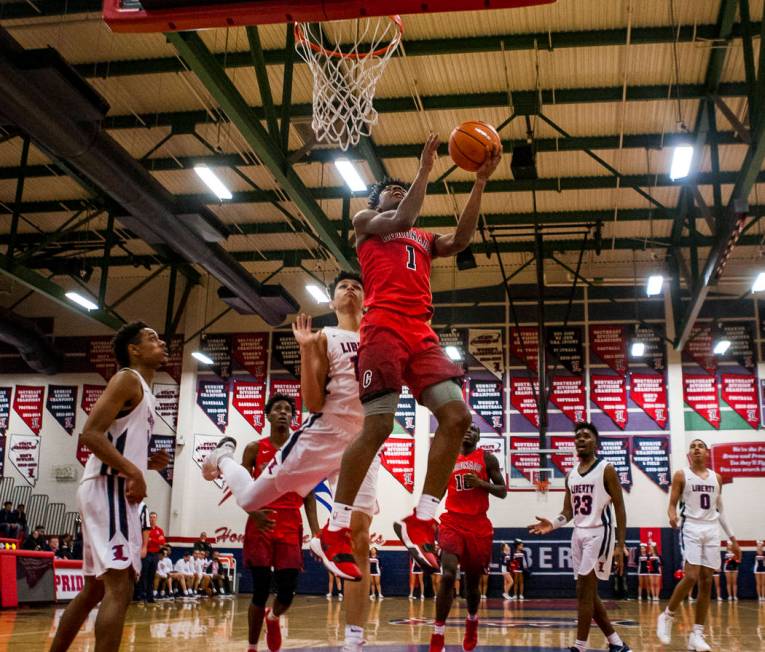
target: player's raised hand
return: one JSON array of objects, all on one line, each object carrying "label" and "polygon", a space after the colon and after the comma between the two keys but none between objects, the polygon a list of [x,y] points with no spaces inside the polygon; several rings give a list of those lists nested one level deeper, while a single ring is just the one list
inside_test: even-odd
[{"label": "player's raised hand", "polygon": [[300,313],[292,325],[293,334],[299,346],[303,347],[317,344],[320,338],[320,332],[312,332],[312,320],[311,316],[304,313]]},{"label": "player's raised hand", "polygon": [[437,134],[431,132],[423,148],[420,160],[420,167],[425,170],[431,170],[436,157],[439,144],[439,139]]},{"label": "player's raised hand", "polygon": [[532,524],[528,526],[528,530],[531,534],[540,535],[546,534],[553,531],[553,526],[552,522],[548,519],[544,517],[536,516],[537,522],[536,524]]},{"label": "player's raised hand", "polygon": [[477,179],[486,180],[494,173],[500,162],[502,157],[502,153],[501,149],[498,149],[485,159],[483,163],[476,172]]}]

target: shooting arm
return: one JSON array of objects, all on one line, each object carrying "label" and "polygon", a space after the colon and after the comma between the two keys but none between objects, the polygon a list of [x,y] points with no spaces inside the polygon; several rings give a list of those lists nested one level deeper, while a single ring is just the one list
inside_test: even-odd
[{"label": "shooting arm", "polygon": [[327,337],[322,333],[318,339],[300,346],[301,366],[301,395],[305,406],[313,413],[319,412],[323,408],[325,400],[325,389],[329,366],[329,361],[327,355]]}]

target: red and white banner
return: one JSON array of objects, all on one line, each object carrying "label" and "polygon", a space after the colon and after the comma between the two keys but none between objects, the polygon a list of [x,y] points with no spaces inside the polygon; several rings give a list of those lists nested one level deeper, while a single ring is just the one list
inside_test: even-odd
[{"label": "red and white banner", "polygon": [[296,429],[300,427],[302,423],[302,402],[300,392],[300,380],[295,380],[281,379],[275,380],[271,378],[270,396],[277,393],[283,394],[292,397],[295,401],[296,412],[291,425],[292,429]]},{"label": "red and white banner", "polygon": [[18,472],[28,484],[34,487],[39,477],[40,436],[28,435],[11,434],[8,449],[8,457],[11,462]]},{"label": "red and white banner", "polygon": [[578,462],[574,446],[574,438],[569,436],[565,437],[559,436],[552,436],[550,439],[550,448],[562,451],[559,453],[552,453],[551,458],[554,465],[564,474],[568,473]]},{"label": "red and white banner", "polygon": [[683,374],[684,392],[684,399],[687,404],[715,428],[720,428],[720,411],[716,377],[703,374]]},{"label": "red and white banner", "polygon": [[42,425],[43,402],[44,386],[35,386],[17,385],[15,389],[13,404],[13,409],[35,435],[39,435]]},{"label": "red and white banner", "polygon": [[262,433],[265,421],[265,402],[266,386],[265,381],[260,382],[234,381],[233,386],[233,390],[232,405],[259,434]]},{"label": "red and white banner", "polygon": [[84,587],[84,576],[82,568],[82,561],[56,559],[54,562],[55,584],[55,591],[56,601],[66,601],[74,599]]},{"label": "red and white banner", "polygon": [[721,391],[722,399],[743,419],[754,429],[758,429],[760,418],[759,404],[757,398],[757,378],[751,374],[728,374],[724,373],[720,375],[721,383]]},{"label": "red and white banner", "polygon": [[473,357],[496,377],[501,380],[503,375],[505,350],[503,344],[502,330],[498,329],[494,330],[482,329],[468,329],[468,352]]},{"label": "red and white banner", "polygon": [[539,350],[538,335],[536,327],[521,327],[520,329],[510,328],[510,347],[511,357],[523,361],[530,370],[537,372]]},{"label": "red and white banner", "polygon": [[622,375],[626,373],[628,369],[626,350],[626,339],[623,325],[596,325],[589,328],[591,351],[613,370]]},{"label": "red and white banner", "polygon": [[720,474],[727,483],[735,478],[756,478],[765,477],[765,442],[740,442],[736,443],[713,444],[711,448],[711,460],[713,469]]},{"label": "red and white banner", "polygon": [[90,336],[88,358],[91,367],[95,369],[107,382],[117,370],[117,365],[111,345],[112,336]]},{"label": "red and white banner", "polygon": [[712,335],[710,326],[697,326],[692,329],[690,338],[686,345],[684,350],[692,360],[709,374],[715,374],[717,369],[717,358],[713,351],[713,346]]},{"label": "red and white banner", "polygon": [[384,444],[381,453],[381,461],[382,465],[409,493],[413,493],[414,485],[414,441],[410,438],[394,438],[390,437]]},{"label": "red and white banner", "polygon": [[87,461],[91,457],[92,453],[89,448],[82,444],[78,442],[76,453],[76,457],[79,463],[84,467]]},{"label": "red and white banner", "polygon": [[622,430],[626,427],[628,420],[626,385],[624,376],[592,374],[591,379],[591,399]]},{"label": "red and white banner", "polygon": [[179,395],[179,385],[175,384],[154,383],[152,389],[155,399],[155,412],[172,431],[176,432],[177,426]]},{"label": "red and white banner", "polygon": [[105,385],[93,385],[85,384],[83,387],[83,391],[81,403],[81,407],[85,413],[89,415],[93,407],[102,394],[106,387]]},{"label": "red and white banner", "polygon": [[583,378],[579,376],[554,376],[552,380],[550,399],[553,404],[568,418],[575,424],[586,420],[586,402],[584,382]]},{"label": "red and white banner", "polygon": [[268,363],[268,351],[269,333],[237,333],[232,335],[231,340],[232,354],[238,364],[242,366],[251,375],[259,380],[265,381],[267,375]]},{"label": "red and white banner", "polygon": [[176,383],[180,384],[182,372],[183,358],[183,335],[174,335],[167,344],[168,348],[168,361],[160,370],[165,371]]},{"label": "red and white banner", "polygon": [[633,401],[647,413],[661,428],[666,428],[668,417],[667,395],[664,375],[648,374],[641,374],[631,373],[630,378],[630,395]]},{"label": "red and white banner", "polygon": [[535,450],[539,449],[539,437],[511,437],[510,446],[512,453],[509,457],[511,469],[521,473],[527,480],[531,481],[531,471],[541,468],[540,454],[536,453],[523,454],[523,450]]},{"label": "red and white banner", "polygon": [[510,377],[510,397],[511,405],[531,423],[536,427],[539,427],[539,416],[538,412],[537,399],[539,391],[539,385],[536,379],[533,383],[530,379],[522,377]]}]

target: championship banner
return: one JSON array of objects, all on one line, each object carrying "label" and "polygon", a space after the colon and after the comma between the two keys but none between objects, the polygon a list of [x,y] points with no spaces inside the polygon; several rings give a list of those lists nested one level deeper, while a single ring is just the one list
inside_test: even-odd
[{"label": "championship banner", "polygon": [[75,427],[76,418],[77,396],[78,386],[49,385],[46,406],[47,410],[52,414],[55,419],[68,434],[71,436]]},{"label": "championship banner", "polygon": [[765,477],[765,442],[741,442],[735,443],[713,444],[711,448],[711,460],[712,468],[722,476],[725,482],[729,482],[736,478],[756,478]]},{"label": "championship banner", "polygon": [[88,359],[91,368],[94,369],[107,381],[116,373],[118,367],[113,353],[111,344],[112,336],[93,336],[89,338]]},{"label": "championship banner", "polygon": [[381,452],[381,464],[409,493],[413,493],[414,485],[414,440],[409,438],[394,438],[390,437],[383,445]]},{"label": "championship banner", "polygon": [[172,431],[176,433],[177,427],[179,396],[179,385],[172,384],[154,383],[152,389],[155,399],[155,412]]},{"label": "championship banner", "polygon": [[416,402],[408,387],[404,385],[402,388],[395,414],[395,419],[399,424],[410,436],[414,436],[415,426]]},{"label": "championship banner", "polygon": [[490,427],[499,435],[504,434],[504,389],[501,381],[489,381],[470,379],[469,384],[469,407]]},{"label": "championship banner", "polygon": [[292,397],[295,402],[295,414],[292,421],[291,427],[293,430],[299,428],[302,423],[302,401],[300,393],[300,380],[290,380],[276,379],[271,378],[270,396],[277,393],[283,394]]},{"label": "championship banner", "polygon": [[502,330],[498,329],[468,329],[468,351],[471,356],[499,379],[502,379],[504,367],[504,357],[503,334]]},{"label": "championship banner", "polygon": [[168,465],[163,469],[158,472],[171,487],[173,483],[173,477],[175,457],[175,437],[163,435],[152,435],[149,444],[149,457],[158,452],[166,452],[170,458]]},{"label": "championship banner", "polygon": [[553,354],[566,370],[573,374],[582,374],[584,369],[583,358],[583,334],[582,327],[578,326],[572,327],[551,327],[546,330],[547,346],[548,350]]},{"label": "championship banner", "polygon": [[476,448],[487,451],[495,456],[499,464],[500,471],[506,482],[507,479],[507,470],[506,466],[507,452],[507,442],[505,437],[485,436],[481,436]]},{"label": "championship banner", "polygon": [[274,332],[272,336],[272,348],[274,359],[296,379],[300,379],[300,353],[299,346],[292,333],[293,332]]},{"label": "championship banner", "polygon": [[510,328],[510,347],[511,357],[523,361],[532,372],[537,373],[539,344],[537,334],[537,329],[534,327],[521,327],[520,329]]},{"label": "championship banner", "polygon": [[234,380],[233,386],[232,405],[252,427],[256,430],[258,434],[262,433],[265,422],[265,402],[266,386],[265,381],[260,382],[238,381]]},{"label": "championship banner", "polygon": [[104,391],[106,387],[105,385],[97,385],[83,384],[83,392],[81,402],[81,409],[89,416],[93,407]]},{"label": "championship banner", "polygon": [[578,461],[575,451],[574,444],[574,438],[569,436],[553,436],[549,438],[550,443],[550,447],[559,451],[550,455],[550,459],[554,465],[562,474],[566,474],[577,465]]},{"label": "championship banner", "polygon": [[687,354],[687,358],[691,359],[709,374],[715,374],[717,369],[717,357],[713,352],[713,346],[711,326],[694,326],[691,332],[690,338],[685,347],[683,352]]},{"label": "championship banner", "polygon": [[467,351],[467,331],[464,329],[453,328],[445,330],[438,331],[438,335],[441,347],[453,346],[459,351],[462,362],[458,361],[454,363],[459,366],[465,362]]},{"label": "championship banner", "polygon": [[616,472],[622,487],[628,492],[630,491],[633,483],[630,461],[630,438],[618,436],[604,436],[599,438],[599,445],[597,453],[599,457],[612,464]]},{"label": "championship banner", "polygon": [[725,357],[733,359],[744,368],[754,371],[757,358],[755,352],[752,323],[729,322],[721,325],[723,336],[732,343]]},{"label": "championship banner", "polygon": [[658,334],[651,329],[643,327],[638,327],[631,341],[635,341],[642,342],[645,346],[645,350],[644,355],[638,360],[643,361],[656,371],[663,371],[666,367],[666,348],[664,339]]},{"label": "championship banner", "polygon": [[76,453],[76,457],[79,463],[84,467],[87,461],[92,453],[87,447],[83,445],[78,442]]},{"label": "championship banner", "polygon": [[647,475],[663,491],[668,492],[671,484],[670,449],[670,439],[668,435],[658,436],[632,436],[632,457],[633,463]]},{"label": "championship banner", "polygon": [[13,402],[13,409],[35,435],[39,435],[42,424],[43,398],[44,386],[39,386],[16,385]]},{"label": "championship banner", "polygon": [[622,375],[628,371],[625,329],[623,325],[592,325],[589,329],[591,352],[607,365],[614,371]]},{"label": "championship banner", "polygon": [[207,381],[199,380],[197,390],[197,403],[202,410],[213,423],[224,433],[228,424],[228,384],[224,382],[214,381]]},{"label": "championship banner", "polygon": [[173,335],[170,342],[167,343],[168,349],[168,362],[160,369],[169,375],[176,383],[180,384],[182,374],[183,358],[183,335]]},{"label": "championship banner", "polygon": [[550,401],[574,424],[586,420],[586,400],[584,382],[582,376],[553,376],[551,384]]},{"label": "championship banner", "polygon": [[14,434],[10,434],[9,438],[8,458],[16,469],[28,484],[34,487],[39,477],[39,464],[40,442],[39,436]]},{"label": "championship banner", "polygon": [[531,482],[531,469],[539,469],[541,465],[539,453],[522,454],[523,450],[539,450],[539,439],[535,437],[511,437],[510,448],[513,453],[510,457],[511,468],[510,473],[514,471],[527,479]]},{"label": "championship banner", "polygon": [[687,404],[715,428],[719,429],[721,418],[718,397],[717,382],[715,376],[692,374],[683,374],[684,392],[684,399]]},{"label": "championship banner", "polygon": [[591,374],[591,399],[620,429],[624,430],[628,422],[627,400],[625,376]]},{"label": "championship banner", "polygon": [[744,374],[728,374],[724,373],[720,375],[722,399],[743,419],[747,422],[749,426],[756,430],[759,426],[760,418],[759,404],[757,398],[757,380],[754,375]]},{"label": "championship banner", "polygon": [[666,428],[668,419],[667,395],[664,375],[644,374],[631,373],[630,378],[630,397],[650,417],[662,428]]},{"label": "championship banner", "polygon": [[0,436],[5,435],[9,427],[10,411],[12,387],[0,387]]},{"label": "championship banner", "polygon": [[539,427],[539,417],[537,399],[539,395],[539,386],[538,381],[534,380],[532,385],[531,379],[515,376],[510,378],[510,397],[511,405],[535,427]]},{"label": "championship banner", "polygon": [[232,370],[231,337],[227,334],[207,334],[202,336],[201,341],[201,350],[213,360],[213,364],[207,368],[224,381],[231,376]]},{"label": "championship banner", "polygon": [[[193,460],[201,470],[205,458],[217,447],[221,437],[216,435],[207,435],[195,434],[194,437]],[[213,481],[219,489],[223,489],[224,483],[223,478],[218,478]]]},{"label": "championship banner", "polygon": [[269,337],[268,333],[236,333],[231,336],[231,345],[232,353],[235,359],[240,366],[247,370],[249,374],[258,380],[265,381],[267,376],[268,364],[268,341]]}]

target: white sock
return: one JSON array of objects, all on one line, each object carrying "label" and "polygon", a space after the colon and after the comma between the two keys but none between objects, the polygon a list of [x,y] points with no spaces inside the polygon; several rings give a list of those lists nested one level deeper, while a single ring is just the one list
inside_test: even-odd
[{"label": "white sock", "polygon": [[352,512],[352,506],[345,505],[340,503],[335,503],[333,507],[328,529],[332,532],[338,531],[342,529],[346,529],[350,527],[350,523]]},{"label": "white sock", "polygon": [[436,518],[436,512],[441,501],[433,496],[422,494],[415,511],[416,517],[421,520],[432,520]]},{"label": "white sock", "polygon": [[586,641],[576,640],[575,642],[575,646],[579,651],[580,652],[586,652],[587,650],[587,643]]},{"label": "white sock", "polygon": [[445,624],[441,624],[435,623],[434,626],[434,634],[440,635],[444,635],[445,633]]},{"label": "white sock", "polygon": [[674,617],[674,613],[669,610],[669,607],[667,607],[664,612],[665,614],[666,615],[672,618]]},{"label": "white sock", "polygon": [[618,634],[618,633],[615,632],[610,635],[607,638],[608,643],[612,645],[622,646],[623,645],[623,641]]},{"label": "white sock", "polygon": [[693,624],[693,632],[697,634],[699,634],[703,636],[704,632],[704,625],[697,624]]},{"label": "white sock", "polygon": [[356,625],[349,625],[351,624],[345,626],[345,642],[348,643],[359,644],[363,641],[364,629],[363,627]]},{"label": "white sock", "polygon": [[277,621],[279,620],[279,616],[275,615],[273,611],[269,611],[266,617],[268,621]]}]

